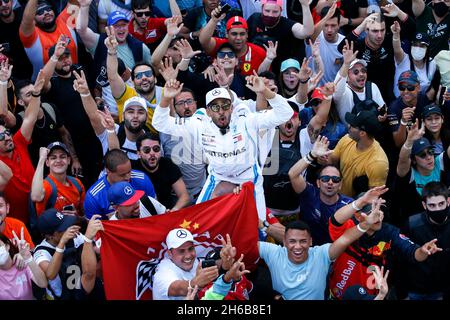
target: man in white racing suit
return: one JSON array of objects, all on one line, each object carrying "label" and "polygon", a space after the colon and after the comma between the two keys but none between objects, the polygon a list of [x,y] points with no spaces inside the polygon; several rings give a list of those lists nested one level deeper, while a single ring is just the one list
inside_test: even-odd
[{"label": "man in white racing suit", "polygon": [[197,203],[209,200],[215,188],[222,180],[239,185],[250,180],[255,186],[255,197],[259,219],[266,220],[266,209],[264,196],[262,170],[259,162],[258,133],[260,129],[272,129],[290,119],[294,112],[283,97],[271,91],[264,83],[263,79],[257,76],[248,76],[247,81],[247,86],[256,93],[261,93],[268,101],[273,109],[255,113],[251,113],[245,104],[233,105],[229,91],[224,88],[217,88],[208,92],[206,96],[206,109],[200,109],[191,117],[182,121],[178,121],[168,113],[171,100],[181,91],[182,84],[175,80],[169,80],[165,85],[161,101],[155,110],[152,122],[153,127],[163,133],[184,137],[191,136],[197,144],[201,145],[206,159],[209,164],[208,169],[209,175],[198,198]]}]

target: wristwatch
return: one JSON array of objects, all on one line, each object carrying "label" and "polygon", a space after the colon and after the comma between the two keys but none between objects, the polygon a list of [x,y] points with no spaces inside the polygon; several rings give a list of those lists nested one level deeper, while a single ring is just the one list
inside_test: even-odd
[{"label": "wristwatch", "polygon": [[270,225],[267,221],[268,220],[264,220],[263,223],[263,228],[261,228],[261,231],[266,232],[268,228]]}]

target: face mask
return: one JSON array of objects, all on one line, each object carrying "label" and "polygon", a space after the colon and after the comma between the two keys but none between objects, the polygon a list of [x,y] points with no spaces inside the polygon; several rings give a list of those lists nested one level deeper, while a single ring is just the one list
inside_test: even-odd
[{"label": "face mask", "polygon": [[430,219],[439,224],[442,224],[446,219],[448,217],[449,207],[447,207],[443,209],[438,211],[432,211],[426,210],[427,214],[428,215]]},{"label": "face mask", "polygon": [[0,246],[0,265],[5,265],[8,260],[9,256],[9,252],[6,250],[6,246],[2,246],[1,248]]},{"label": "face mask", "polygon": [[427,49],[425,48],[414,46],[411,49],[411,54],[414,60],[418,61],[422,60],[425,56]]},{"label": "face mask", "polygon": [[443,2],[438,2],[440,3],[434,3],[433,6],[433,10],[437,16],[441,18],[445,16],[448,12],[449,10],[447,5]]},{"label": "face mask", "polygon": [[274,17],[266,16],[262,15],[262,20],[263,24],[267,26],[267,27],[271,27],[275,26],[278,22],[279,21],[279,17]]}]

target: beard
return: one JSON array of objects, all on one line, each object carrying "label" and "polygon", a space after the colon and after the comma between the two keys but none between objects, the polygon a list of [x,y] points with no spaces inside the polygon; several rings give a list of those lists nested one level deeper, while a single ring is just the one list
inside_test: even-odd
[{"label": "beard", "polygon": [[13,11],[14,10],[10,9],[5,13],[3,13],[3,10],[6,9],[4,10],[8,9],[6,8],[0,8],[0,17],[4,18],[8,18],[12,15]]},{"label": "beard", "polygon": [[36,22],[36,25],[41,29],[45,31],[45,30],[49,30],[53,28],[55,25],[55,19],[54,19],[50,22]]},{"label": "beard", "polygon": [[72,71],[72,70],[70,67],[69,70],[64,69],[64,66],[63,68],[57,69],[55,67],[55,72],[60,75],[64,76],[69,75]]},{"label": "beard", "polygon": [[153,82],[154,83],[149,83],[149,84],[148,88],[144,89],[140,86],[139,87],[135,87],[136,91],[140,94],[142,94],[140,95],[146,94],[152,91],[155,87],[155,83]]},{"label": "beard", "polygon": [[132,126],[131,121],[125,119],[125,125],[126,129],[128,129],[131,133],[136,134],[142,131],[145,126],[146,122],[145,121],[140,123],[139,126],[135,127]]}]

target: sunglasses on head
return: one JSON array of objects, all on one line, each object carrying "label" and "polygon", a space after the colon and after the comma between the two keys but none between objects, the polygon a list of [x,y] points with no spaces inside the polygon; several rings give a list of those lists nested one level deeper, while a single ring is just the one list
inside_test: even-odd
[{"label": "sunglasses on head", "polygon": [[221,59],[225,58],[226,56],[231,59],[236,57],[235,53],[231,51],[229,52],[217,52],[217,57]]},{"label": "sunglasses on head", "polygon": [[10,136],[11,138],[11,132],[8,130],[3,131],[5,132],[0,133],[0,141],[4,141],[6,137],[6,135]]},{"label": "sunglasses on head", "polygon": [[411,92],[415,90],[416,88],[416,86],[412,85],[406,85],[408,86],[403,85],[399,85],[398,87],[399,91],[403,91],[407,90]]},{"label": "sunglasses on head", "polygon": [[320,181],[325,182],[323,183],[328,183],[330,180],[331,179],[333,183],[339,183],[341,181],[341,177],[337,176],[334,176],[324,175],[319,177]]},{"label": "sunglasses on head", "polygon": [[221,108],[224,111],[226,111],[230,109],[231,107],[231,103],[227,103],[222,105],[217,104],[209,105],[208,107],[214,112],[219,112]]},{"label": "sunglasses on head", "polygon": [[36,11],[36,15],[42,15],[46,12],[51,12],[52,10],[53,9],[49,6],[45,6],[41,8]]},{"label": "sunglasses on head", "polygon": [[428,149],[416,155],[422,159],[424,159],[428,156],[434,156],[434,154],[433,150],[429,149]]},{"label": "sunglasses on head", "polygon": [[139,80],[143,78],[143,76],[150,77],[154,76],[153,75],[152,71],[150,70],[146,70],[148,71],[139,72],[135,74],[135,78]]},{"label": "sunglasses on head", "polygon": [[142,16],[150,17],[151,15],[151,11],[143,11],[141,12],[134,12],[134,14],[138,17],[144,17]]},{"label": "sunglasses on head", "polygon": [[355,75],[359,75],[357,74],[362,73],[366,74],[367,73],[367,69],[366,68],[362,68],[360,69],[356,69],[352,70],[352,73]]},{"label": "sunglasses on head", "polygon": [[153,152],[157,153],[160,152],[161,148],[160,146],[156,145],[151,147],[146,146],[141,148],[141,152],[145,154],[149,154],[153,149]]},{"label": "sunglasses on head", "polygon": [[190,98],[191,99],[181,100],[175,103],[175,106],[180,107],[186,105],[184,104],[188,105],[192,105],[193,104],[195,100]]}]

